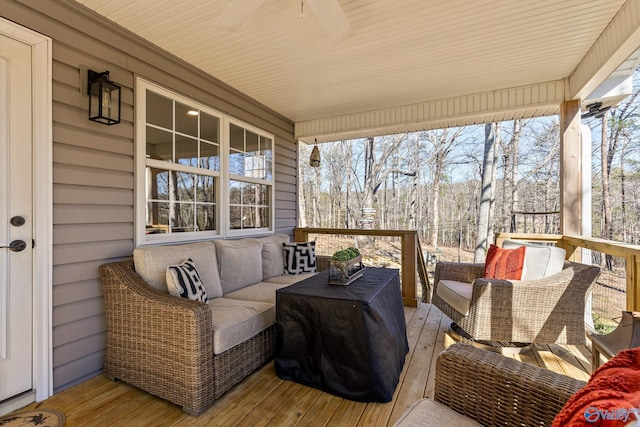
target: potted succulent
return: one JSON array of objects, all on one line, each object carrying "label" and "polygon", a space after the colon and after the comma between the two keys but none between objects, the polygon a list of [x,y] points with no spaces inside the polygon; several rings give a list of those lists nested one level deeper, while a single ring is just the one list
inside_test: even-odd
[{"label": "potted succulent", "polygon": [[362,276],[362,271],[364,268],[362,264],[362,257],[359,250],[354,247],[350,247],[335,252],[330,261],[329,283],[343,285],[347,285]]}]

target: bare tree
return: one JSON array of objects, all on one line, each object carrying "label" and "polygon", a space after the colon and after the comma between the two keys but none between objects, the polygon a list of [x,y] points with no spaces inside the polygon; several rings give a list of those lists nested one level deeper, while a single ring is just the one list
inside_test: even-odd
[{"label": "bare tree", "polygon": [[481,174],[481,183],[480,206],[476,244],[474,254],[474,262],[480,262],[484,260],[487,248],[489,247],[490,239],[489,233],[491,220],[490,216],[494,181],[492,181],[494,174],[494,168],[496,153],[496,135],[497,127],[495,123],[489,123],[485,125],[485,138],[483,164]]},{"label": "bare tree", "polygon": [[386,164],[389,157],[398,147],[407,138],[408,134],[400,134],[378,139],[378,145],[380,154],[377,158],[375,154],[376,139],[372,138],[368,138],[365,142],[365,159],[362,214],[360,220],[361,228],[366,229],[374,228],[374,198],[380,186],[384,181],[391,170]]},{"label": "bare tree", "polygon": [[437,247],[440,229],[440,194],[441,190],[440,186],[445,176],[450,160],[450,153],[465,140],[461,138],[465,128],[451,128],[426,132],[427,140],[430,144],[432,149],[429,164],[432,170],[431,175],[432,177],[430,194],[431,218],[431,235],[430,242],[433,247]]},{"label": "bare tree", "polygon": [[513,225],[512,222],[513,212],[518,211],[519,195],[518,191],[519,163],[520,156],[519,153],[520,145],[523,129],[523,125],[522,120],[518,119],[513,121],[512,131],[509,138],[501,138],[499,142],[501,150],[503,154],[502,159],[503,172],[502,187],[502,196],[503,200],[501,213],[502,231],[512,230]]}]

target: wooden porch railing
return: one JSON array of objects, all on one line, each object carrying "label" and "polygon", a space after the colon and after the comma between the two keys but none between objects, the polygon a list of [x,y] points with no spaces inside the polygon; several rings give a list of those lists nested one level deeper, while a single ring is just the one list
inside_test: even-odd
[{"label": "wooden porch railing", "polygon": [[[352,236],[365,236],[374,237],[378,236],[387,237],[400,237],[401,245],[401,291],[404,305],[417,307],[417,291],[416,293],[418,267],[424,267],[424,259],[419,243],[416,231],[404,230],[372,230],[350,229],[312,228],[294,228],[294,240],[300,242],[309,240],[309,234],[341,235]],[[428,277],[425,269],[420,273],[422,282],[427,284]]]},{"label": "wooden porch railing", "polygon": [[531,242],[551,242],[565,249],[567,254],[567,259],[578,262],[582,262],[579,256],[578,249],[582,248],[600,252],[604,254],[620,257],[625,259],[626,278],[626,310],[631,311],[640,311],[640,246],[621,243],[600,239],[574,236],[547,234],[526,234],[500,233],[496,235],[496,245],[501,246],[503,241],[507,239],[512,239],[525,240]]},{"label": "wooden porch railing", "polygon": [[[567,250],[567,259],[582,263],[578,249],[583,248],[625,259],[626,279],[626,311],[640,311],[640,246],[621,243],[600,239],[575,236],[568,236],[548,234],[498,233],[496,237],[496,245],[501,246],[503,241],[507,239],[525,240],[531,242],[552,243]],[[404,304],[410,306],[416,306],[418,301],[417,284],[418,276],[422,284],[422,295],[426,298],[424,302],[429,302],[429,279],[427,274],[425,260],[416,231],[406,230],[371,230],[349,229],[311,228],[295,228],[293,238],[297,241],[309,241],[309,234],[381,237],[398,237],[401,242],[401,271],[402,295]]]}]

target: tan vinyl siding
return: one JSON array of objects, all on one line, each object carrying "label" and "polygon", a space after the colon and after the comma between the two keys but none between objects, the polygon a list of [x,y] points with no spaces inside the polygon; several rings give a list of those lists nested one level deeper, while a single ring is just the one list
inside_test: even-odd
[{"label": "tan vinyl siding", "polygon": [[[136,76],[142,76],[273,134],[275,138],[275,167],[276,231],[291,234],[296,224],[296,146],[293,136],[293,123],[235,90],[106,21],[72,1],[0,0],[1,15],[53,39],[53,261],[53,363],[54,393],[102,372],[105,327],[101,287],[98,275],[98,266],[103,263],[131,257],[134,243],[134,98],[133,87]],[[82,94],[80,72],[82,67],[111,72],[111,80],[122,86],[122,124],[107,126],[88,121],[88,98]]]}]

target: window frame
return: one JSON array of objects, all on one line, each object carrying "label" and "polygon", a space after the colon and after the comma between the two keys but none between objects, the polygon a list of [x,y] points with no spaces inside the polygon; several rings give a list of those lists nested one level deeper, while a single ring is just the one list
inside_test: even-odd
[{"label": "window frame", "polygon": [[[231,138],[230,134],[231,130],[231,125],[235,125],[258,135],[258,138],[263,137],[271,139],[271,166],[270,170],[271,180],[250,177],[241,175],[231,174],[229,166],[226,171],[224,191],[226,191],[225,198],[226,223],[225,224],[226,235],[233,237],[273,233],[275,220],[275,141],[274,136],[256,127],[239,120],[227,116],[224,128],[225,136],[225,162],[228,167],[229,165],[231,149],[230,144]],[[237,181],[262,185],[268,185],[272,188],[269,194],[269,207],[270,227],[231,229],[230,206],[231,208],[230,185],[231,181]]]},{"label": "window frame", "polygon": [[[275,140],[274,135],[238,119],[229,116],[213,108],[177,92],[140,77],[135,78],[135,107],[134,124],[135,130],[134,217],[135,247],[139,246],[208,240],[219,238],[274,234],[275,227]],[[147,158],[147,143],[146,96],[147,90],[218,118],[220,127],[218,145],[219,167],[218,171]],[[216,230],[151,234],[147,234],[147,167],[178,172],[183,172],[213,177],[215,181],[214,187],[217,196],[214,200],[216,224]],[[231,123],[257,134],[259,142],[261,136],[271,140],[271,151],[270,180],[263,180],[229,174],[230,133]],[[270,187],[268,204],[269,226],[259,228],[231,229],[230,216],[230,183],[239,179],[244,182],[264,184]]]}]

